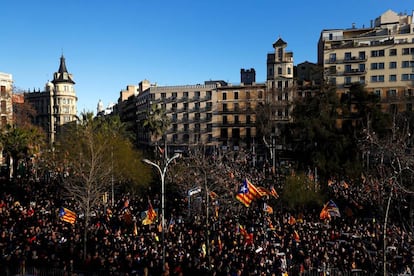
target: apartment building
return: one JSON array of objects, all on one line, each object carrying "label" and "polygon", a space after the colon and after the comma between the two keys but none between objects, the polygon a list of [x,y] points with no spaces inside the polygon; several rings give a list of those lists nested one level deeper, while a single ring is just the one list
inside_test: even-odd
[{"label": "apartment building", "polygon": [[[7,124],[13,124],[13,104],[12,100],[13,90],[13,80],[11,74],[5,73],[0,72],[0,124],[3,131]],[[4,164],[5,162],[3,155],[3,151],[1,148],[0,153],[0,165]]]},{"label": "apartment building", "polygon": [[50,143],[54,142],[57,134],[60,132],[62,127],[66,124],[77,120],[77,97],[74,87],[75,83],[72,74],[68,73],[64,56],[62,55],[60,59],[60,63],[58,71],[54,73],[53,80],[46,83],[44,91],[29,91],[24,93],[25,100],[32,105],[36,112],[36,114],[33,123],[43,128]]},{"label": "apartment building", "polygon": [[141,144],[153,144],[157,137],[153,137],[150,132],[143,127],[143,123],[146,119],[152,105],[156,104],[158,108],[165,110],[166,114],[171,120],[171,124],[165,135],[168,145],[174,148],[179,148],[201,143],[208,146],[214,146],[218,142],[213,138],[218,135],[214,133],[213,128],[214,121],[213,116],[213,103],[216,102],[216,89],[220,84],[220,82],[193,85],[171,86],[158,86],[154,84],[150,84],[148,80],[139,83],[139,92],[135,99],[136,105],[136,118],[138,127],[137,134],[137,141]]},{"label": "apartment building", "polygon": [[325,81],[337,87],[338,96],[349,92],[349,88],[356,83],[363,84],[367,91],[379,95],[382,111],[392,113],[413,110],[414,96],[413,86],[414,78],[414,32],[413,15],[401,14],[389,10],[371,22],[369,27],[356,28],[354,24],[350,29],[327,29],[322,31],[318,44],[318,64],[323,66]]},{"label": "apartment building", "polygon": [[[259,104],[263,104],[265,100],[266,83],[255,83],[255,76],[254,69],[248,70],[241,69],[241,83],[236,85],[229,84],[217,87],[215,106],[213,116],[214,120],[213,129],[214,129],[213,138],[219,142],[219,145],[232,148],[237,147],[248,147],[253,143],[256,136],[256,110]],[[247,83],[242,82],[247,80]]]},{"label": "apartment building", "polygon": [[12,75],[7,73],[4,73],[0,72],[0,120],[1,128],[3,128],[8,124],[12,124],[13,116],[13,104],[12,100],[13,90],[13,82]]}]

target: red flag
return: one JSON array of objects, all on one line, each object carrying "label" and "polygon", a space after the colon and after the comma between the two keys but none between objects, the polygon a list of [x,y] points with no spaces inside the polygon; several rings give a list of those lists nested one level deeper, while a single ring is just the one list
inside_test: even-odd
[{"label": "red flag", "polygon": [[245,243],[248,244],[253,244],[253,233],[248,233],[246,229],[241,225],[239,225],[239,228],[240,232],[243,236],[245,240]]},{"label": "red flag", "polygon": [[279,198],[279,196],[274,187],[272,187],[271,186],[270,193],[275,199]]},{"label": "red flag", "polygon": [[300,240],[300,237],[297,231],[295,230],[293,234],[293,239],[297,242],[301,241]]}]

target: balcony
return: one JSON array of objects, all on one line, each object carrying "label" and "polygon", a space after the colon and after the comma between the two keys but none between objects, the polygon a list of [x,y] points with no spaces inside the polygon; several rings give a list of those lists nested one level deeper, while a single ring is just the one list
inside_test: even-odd
[{"label": "balcony", "polygon": [[367,61],[366,57],[360,57],[352,56],[354,57],[344,59],[343,62],[344,63],[356,63],[365,62]]},{"label": "balcony", "polygon": [[367,73],[366,72],[365,70],[362,71],[358,69],[352,69],[349,71],[344,71],[343,74],[345,76],[359,75],[363,75]]}]

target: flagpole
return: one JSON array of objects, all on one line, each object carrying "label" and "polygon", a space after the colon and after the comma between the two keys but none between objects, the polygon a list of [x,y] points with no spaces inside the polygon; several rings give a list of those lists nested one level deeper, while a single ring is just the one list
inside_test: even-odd
[{"label": "flagpole", "polygon": [[165,177],[168,167],[168,166],[174,159],[178,158],[182,155],[178,153],[177,153],[169,159],[167,155],[165,155],[165,163],[163,168],[162,168],[157,164],[147,159],[143,159],[142,161],[147,164],[154,166],[158,171],[160,173],[161,183],[161,202],[162,216],[161,220],[162,230],[162,267],[163,273],[165,270]]}]

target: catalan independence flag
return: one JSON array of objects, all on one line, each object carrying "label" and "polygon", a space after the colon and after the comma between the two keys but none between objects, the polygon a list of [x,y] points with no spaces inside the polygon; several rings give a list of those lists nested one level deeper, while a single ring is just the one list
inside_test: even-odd
[{"label": "catalan independence flag", "polygon": [[74,224],[76,221],[76,213],[66,208],[62,207],[61,207],[59,211],[59,218],[63,221],[68,222],[72,224]]},{"label": "catalan independence flag", "polygon": [[249,207],[252,201],[261,197],[260,191],[246,178],[243,182],[243,183],[236,196],[237,201],[238,200],[247,207]]},{"label": "catalan independence flag", "polygon": [[149,207],[147,213],[146,211],[146,216],[145,218],[142,222],[143,225],[148,225],[153,223],[157,215],[157,214],[153,208],[151,203],[149,201]]}]

